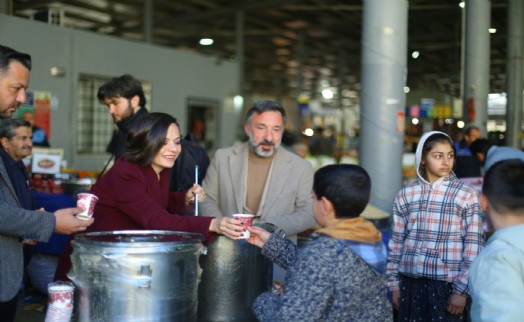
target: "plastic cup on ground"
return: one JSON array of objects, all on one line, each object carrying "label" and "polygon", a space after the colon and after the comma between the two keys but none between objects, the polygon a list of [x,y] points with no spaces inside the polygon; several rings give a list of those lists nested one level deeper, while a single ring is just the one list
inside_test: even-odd
[{"label": "plastic cup on ground", "polygon": [[70,282],[64,282],[60,281],[58,282],[53,282],[48,284],[48,306],[46,314],[45,322],[68,322],[71,320],[73,309],[74,289],[74,285]]},{"label": "plastic cup on ground", "polygon": [[79,193],[77,196],[77,207],[83,208],[84,210],[83,212],[76,215],[77,218],[83,220],[89,220],[93,216],[94,208],[98,199],[96,195],[88,193]]},{"label": "plastic cup on ground", "polygon": [[242,239],[246,239],[250,238],[250,232],[245,228],[252,226],[253,224],[254,215],[252,214],[233,214],[232,217],[242,222],[242,226],[244,227],[244,231],[242,235],[238,238]]}]

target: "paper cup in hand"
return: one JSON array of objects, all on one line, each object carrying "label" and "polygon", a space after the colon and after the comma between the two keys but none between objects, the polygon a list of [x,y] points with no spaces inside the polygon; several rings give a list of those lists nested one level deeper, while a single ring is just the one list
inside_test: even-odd
[{"label": "paper cup in hand", "polygon": [[253,223],[254,215],[250,214],[233,214],[233,218],[234,218],[242,222],[242,226],[244,227],[244,231],[242,235],[238,238],[243,239],[251,238],[250,237],[250,231],[247,230],[247,227],[249,227],[253,225]]},{"label": "paper cup in hand", "polygon": [[95,205],[98,200],[98,197],[92,194],[88,193],[79,193],[77,196],[77,207],[83,208],[85,210],[81,213],[76,215],[77,219],[88,220],[92,218],[93,214]]}]

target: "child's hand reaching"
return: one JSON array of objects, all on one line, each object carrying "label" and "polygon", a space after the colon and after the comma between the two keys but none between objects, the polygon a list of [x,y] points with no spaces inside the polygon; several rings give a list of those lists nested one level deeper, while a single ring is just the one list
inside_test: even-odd
[{"label": "child's hand reaching", "polygon": [[269,237],[270,237],[271,233],[259,227],[254,226],[250,226],[246,228],[251,232],[251,234],[250,238],[246,239],[247,241],[248,242],[260,248],[262,248]]}]

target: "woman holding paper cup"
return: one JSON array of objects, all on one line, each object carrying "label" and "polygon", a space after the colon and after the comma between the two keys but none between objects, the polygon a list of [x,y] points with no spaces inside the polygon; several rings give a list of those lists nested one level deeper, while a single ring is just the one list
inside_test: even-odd
[{"label": "woman holding paper cup", "polygon": [[[202,233],[208,241],[216,232],[236,240],[242,233],[243,229],[240,221],[227,217],[219,218],[175,215],[185,208],[193,206],[197,195],[198,201],[204,200],[205,193],[202,187],[196,184],[185,193],[169,191],[170,170],[181,151],[181,140],[178,122],[174,117],[164,113],[150,113],[139,120],[131,127],[127,142],[127,148],[123,156],[117,160],[110,170],[96,181],[90,192],[98,197],[94,210],[95,224],[86,231],[143,230],[171,230],[195,232]],[[64,279],[70,267],[69,256],[72,250],[69,244],[62,254],[54,279]]]}]

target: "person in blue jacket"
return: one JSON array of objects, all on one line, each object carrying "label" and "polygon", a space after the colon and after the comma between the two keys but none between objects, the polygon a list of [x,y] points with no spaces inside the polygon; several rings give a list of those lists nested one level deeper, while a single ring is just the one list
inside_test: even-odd
[{"label": "person in blue jacket", "polygon": [[484,179],[480,202],[482,207],[487,213],[490,220],[496,232],[489,238],[486,246],[473,262],[470,273],[470,283],[472,300],[471,316],[473,321],[486,322],[503,322],[522,321],[524,314],[524,175],[524,161],[516,159],[510,159],[496,162],[487,172]]},{"label": "person in blue jacket", "polygon": [[511,159],[515,158],[517,159],[524,160],[524,151],[510,147],[506,146],[497,146],[493,144],[487,139],[483,138],[479,138],[473,142],[470,146],[471,151],[480,161],[484,168],[484,174],[488,171],[490,167],[499,161],[507,159]]},{"label": "person in blue jacket", "polygon": [[48,147],[50,147],[47,136],[46,132],[42,129],[36,126],[35,123],[35,118],[34,113],[30,111],[27,111],[22,114],[22,120],[26,121],[26,122],[30,123],[32,131],[33,137],[32,135],[32,140],[33,146]]}]

